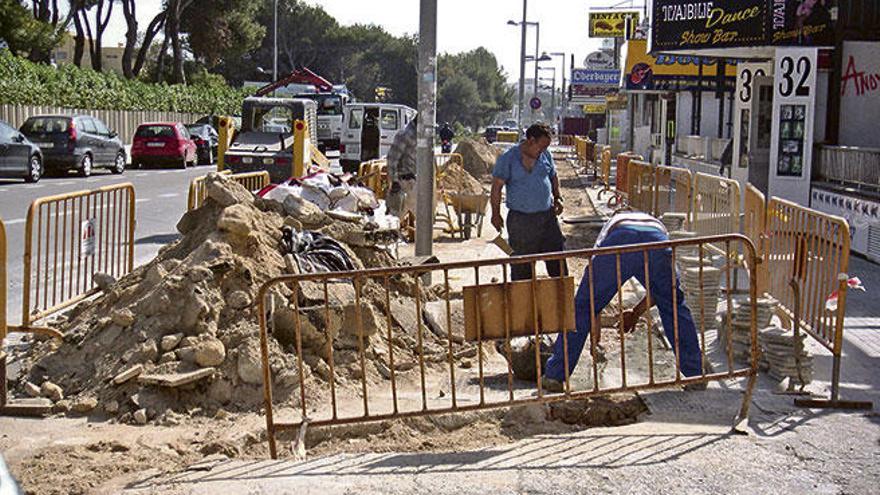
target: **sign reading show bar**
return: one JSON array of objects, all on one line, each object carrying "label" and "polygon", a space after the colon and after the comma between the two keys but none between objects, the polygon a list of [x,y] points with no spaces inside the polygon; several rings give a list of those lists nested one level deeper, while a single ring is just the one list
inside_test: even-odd
[{"label": "sign reading show bar", "polygon": [[652,0],[650,51],[767,46],[818,46],[833,45],[832,11],[836,8],[836,0],[718,0],[712,1]]}]

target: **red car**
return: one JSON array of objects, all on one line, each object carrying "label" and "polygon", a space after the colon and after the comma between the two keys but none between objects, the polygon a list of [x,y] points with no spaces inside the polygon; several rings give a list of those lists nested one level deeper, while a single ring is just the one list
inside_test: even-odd
[{"label": "red car", "polygon": [[197,161],[197,145],[191,138],[189,132],[182,123],[164,122],[144,123],[139,126],[135,134],[132,146],[131,155],[132,164],[139,168],[145,165],[171,165],[183,168],[196,165]]}]

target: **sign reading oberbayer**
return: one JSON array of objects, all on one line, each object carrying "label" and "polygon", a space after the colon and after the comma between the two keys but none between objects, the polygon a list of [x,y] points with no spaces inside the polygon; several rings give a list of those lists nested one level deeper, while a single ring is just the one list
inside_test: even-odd
[{"label": "sign reading oberbayer", "polygon": [[639,11],[631,10],[596,11],[592,10],[589,13],[589,37],[594,38],[610,38],[625,37],[626,18],[629,17],[633,20],[631,25],[633,30],[639,21]]},{"label": "sign reading oberbayer", "polygon": [[837,0],[815,1],[787,0],[719,0],[711,1],[665,0],[652,0],[650,51],[765,46],[818,46],[833,45],[833,31],[831,9]]},{"label": "sign reading oberbayer", "polygon": [[572,72],[572,94],[579,96],[602,96],[612,93],[616,93],[619,87],[620,73],[619,69],[574,69]]}]

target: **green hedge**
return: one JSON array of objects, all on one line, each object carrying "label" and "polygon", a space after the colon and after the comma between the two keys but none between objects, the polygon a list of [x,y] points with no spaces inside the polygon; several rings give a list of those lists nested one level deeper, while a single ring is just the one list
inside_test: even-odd
[{"label": "green hedge", "polygon": [[247,90],[235,89],[223,83],[212,82],[196,85],[180,85],[152,84],[137,80],[128,80],[114,73],[102,73],[68,64],[57,68],[47,65],[37,64],[11,54],[8,50],[0,49],[0,104],[40,105],[99,110],[141,110],[186,112],[204,114],[240,114],[242,99],[249,94]]}]

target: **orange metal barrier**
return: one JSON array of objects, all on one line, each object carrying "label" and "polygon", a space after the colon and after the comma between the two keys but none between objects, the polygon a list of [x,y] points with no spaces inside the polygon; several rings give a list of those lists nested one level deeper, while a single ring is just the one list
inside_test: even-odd
[{"label": "orange metal barrier", "polygon": [[597,196],[600,200],[603,193],[608,192],[612,190],[611,183],[611,175],[612,155],[611,146],[605,145],[598,147],[601,151],[596,151],[600,158],[597,166],[598,170],[597,183],[602,186],[602,189]]},{"label": "orange metal barrier", "polygon": [[23,280],[22,331],[32,331],[31,324],[69,307],[99,291],[94,285],[94,275],[100,272],[118,278],[130,272],[134,264],[135,194],[134,185],[127,183],[88,191],[82,191],[37,199],[30,205],[26,224]]},{"label": "orange metal barrier", "polygon": [[[764,235],[766,227],[766,217],[767,211],[765,197],[763,193],[751,184],[747,184],[744,197],[744,207],[743,232],[753,243],[762,259],[766,257],[765,248],[765,244],[766,240]],[[768,289],[768,264],[760,261],[756,268],[757,272],[758,293],[763,295]]]},{"label": "orange metal barrier", "polygon": [[664,166],[655,166],[653,215],[660,219],[666,213],[685,213],[690,220],[691,216],[693,179],[691,173],[688,169]]},{"label": "orange metal barrier", "polygon": [[645,159],[642,156],[632,152],[626,152],[618,155],[617,159],[616,182],[615,186],[618,194],[626,195],[628,192],[627,184],[628,176],[628,164],[633,160],[638,160],[642,161]]},{"label": "orange metal barrier", "polygon": [[[623,322],[622,269],[643,279],[650,308],[655,290],[675,294],[673,287],[656,287],[661,282],[649,253],[668,249],[670,269],[675,272],[677,253],[712,242],[743,253],[754,263],[754,246],[742,235],[714,237],[445,264],[396,267],[332,273],[299,274],[274,278],[262,285],[257,296],[262,356],[265,409],[270,456],[279,457],[276,433],[304,428],[348,424],[576,399],[621,392],[656,389],[735,378],[748,378],[737,424],[746,421],[758,365],[756,286],[750,279],[750,357],[745,365],[734,360],[730,341],[704,326],[706,319],[696,318],[695,349],[704,364],[696,375],[682,377],[680,359],[668,349],[681,349],[677,316],[672,330],[667,331],[669,347],[655,341],[649,324],[626,336]],[[511,364],[511,337],[560,332],[566,343],[573,326],[574,277],[545,278],[538,275],[538,261],[564,261],[577,258],[592,261],[581,276],[587,281],[591,313],[596,314],[602,310],[591,294],[616,290],[618,305],[611,310],[621,322],[602,330],[602,318],[595,318],[582,365],[569,374],[566,353],[563,393],[543,391],[539,349],[535,345],[536,384],[514,380]],[[287,386],[293,396],[276,397],[268,350],[274,347],[276,310],[292,316],[293,337],[298,383]],[[593,266],[602,254],[616,260],[617,281],[594,280]],[[611,340],[621,353],[600,366],[597,351],[599,339]],[[508,267],[514,264],[531,264],[531,279],[509,282]],[[441,282],[428,292],[422,284],[426,274]],[[697,301],[684,301],[692,307],[703,304],[701,268]],[[436,325],[427,323],[422,314],[431,305]],[[729,288],[732,256],[727,256],[726,284]],[[488,352],[487,343],[492,339],[499,354]],[[453,318],[453,305],[461,311],[462,318]],[[464,301],[453,300],[455,292],[464,294]],[[732,318],[728,291],[728,326]],[[473,360],[473,365],[463,365],[463,356]],[[320,371],[309,375],[306,368]],[[441,299],[432,302],[430,293]]]},{"label": "orange metal barrier", "polygon": [[698,172],[694,177],[694,184],[692,193],[691,222],[691,230],[700,235],[719,235],[740,232],[740,211],[741,195],[738,181]]},{"label": "orange metal barrier", "polygon": [[[250,191],[256,192],[271,184],[270,176],[268,171],[264,171],[233,174],[228,171],[221,172],[221,174],[227,175],[236,182],[242,185]],[[207,196],[207,192],[205,188],[205,181],[208,176],[204,176],[193,179],[190,185],[188,195],[188,210],[192,210],[201,207]]]},{"label": "orange metal barrier", "polygon": [[796,404],[808,407],[821,407],[872,408],[871,403],[839,401],[839,386],[848,277],[847,273],[850,248],[850,232],[847,222],[842,218],[821,213],[773,196],[768,203],[764,246],[766,270],[774,275],[768,279],[769,293],[780,302],[781,310],[796,334],[802,329],[833,353],[833,363],[830,401],[797,399]]},{"label": "orange metal barrier", "polygon": [[627,168],[627,172],[628,176],[627,181],[628,188],[627,197],[629,204],[632,208],[649,213],[653,213],[654,193],[654,170],[652,165],[644,161],[633,160],[628,163]]},{"label": "orange metal barrier", "polygon": [[364,186],[372,190],[378,199],[384,199],[388,185],[387,159],[377,159],[361,163],[359,169],[358,176],[361,180]]}]

